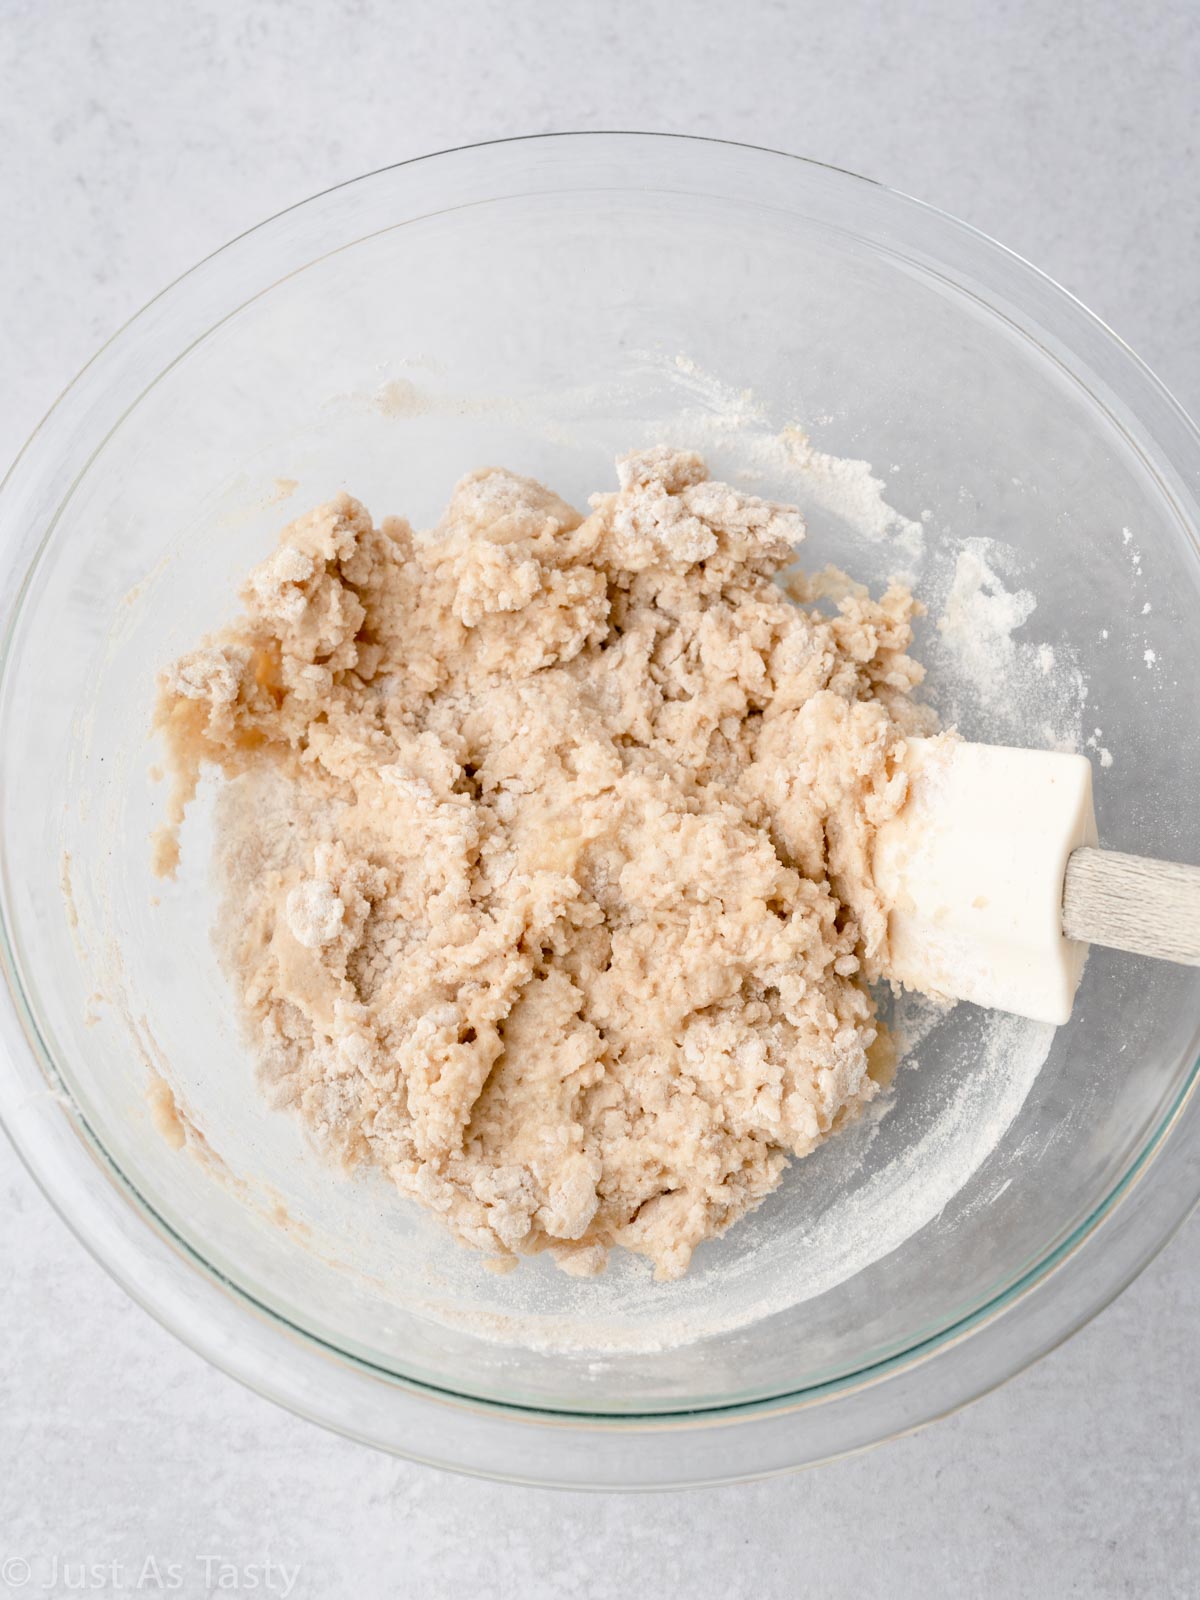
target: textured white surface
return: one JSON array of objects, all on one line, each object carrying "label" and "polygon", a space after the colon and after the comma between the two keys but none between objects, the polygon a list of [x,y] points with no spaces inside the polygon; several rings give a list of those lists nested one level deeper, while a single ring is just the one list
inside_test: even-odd
[{"label": "textured white surface", "polygon": [[[929,3],[685,0],[455,0],[155,4],[150,0],[0,0],[0,375],[0,458],[6,460],[92,349],[169,279],[238,231],[311,192],[390,161],[481,138],[570,127],[643,127],[716,134],[790,149],[873,175],[962,216],[1038,262],[1112,323],[1194,412],[1200,408],[1200,206],[1194,171],[1200,128],[1200,15],[1191,3],[1010,0]],[[50,1560],[118,1564],[85,1580],[93,1592],[134,1585],[145,1556],[181,1563],[185,1594],[205,1593],[204,1555],[234,1564],[286,1562],[296,1596],[539,1597],[790,1595],[1187,1596],[1200,1588],[1200,1417],[1194,1343],[1200,1287],[1194,1222],[1119,1302],[1064,1349],[966,1413],[866,1456],[771,1484],[670,1496],[590,1498],[472,1483],[386,1459],[322,1433],[240,1390],[165,1335],[85,1257],[0,1142],[0,1593],[8,1557],[33,1564],[24,1593],[49,1593]]]}]

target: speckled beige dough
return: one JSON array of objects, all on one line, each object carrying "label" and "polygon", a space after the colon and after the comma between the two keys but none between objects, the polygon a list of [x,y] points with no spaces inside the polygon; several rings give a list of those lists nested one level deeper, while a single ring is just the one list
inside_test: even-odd
[{"label": "speckled beige dough", "polygon": [[897,763],[906,735],[931,731],[931,714],[910,698],[923,673],[907,654],[915,602],[896,584],[878,601],[837,573],[773,582],[804,533],[799,513],[709,480],[699,457],[658,447],[619,462],[619,492],[595,495],[586,519],[534,481],[490,468],[463,479],[438,527],[419,534],[342,496],[295,522],[244,587],[245,616],[163,675],[158,712],[176,783],[159,861],[172,870],[174,832],[206,761],[227,774],[218,815],[222,953],[253,1031],[263,1082],[275,1104],[296,1108],[320,1143],[347,1164],[374,1163],[469,1243],[502,1259],[546,1250],[570,1273],[596,1273],[614,1245],[648,1256],[661,1278],[682,1275],[697,1244],[725,1230],[775,1188],[790,1156],[802,1156],[872,1097],[877,1028],[866,982],[886,969],[886,920],[869,875],[873,831],[905,798]]}]

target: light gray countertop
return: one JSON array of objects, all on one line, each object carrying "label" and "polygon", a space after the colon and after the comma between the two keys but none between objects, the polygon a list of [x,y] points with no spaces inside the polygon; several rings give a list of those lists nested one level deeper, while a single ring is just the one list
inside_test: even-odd
[{"label": "light gray countertop", "polygon": [[[874,176],[973,222],[1048,270],[1118,330],[1193,412],[1200,411],[1200,12],[1186,2],[994,0],[930,3],[687,0],[508,0],[267,0],[156,5],[150,0],[0,0],[0,458],[7,462],[58,392],[99,343],[163,284],[238,231],[311,192],[388,162],[476,139],[565,128],[637,127],[718,135],[792,150]],[[1183,1596],[1200,1591],[1200,1389],[1195,1351],[1200,1295],[1194,1220],[1116,1305],[1057,1353],[969,1411],[868,1455],[767,1484],[659,1496],[585,1497],[475,1483],[389,1459],[325,1434],[243,1391],[159,1330],[83,1253],[0,1140],[0,1588],[42,1594],[52,1562],[118,1563],[115,1578],[132,1588],[147,1556],[181,1564],[186,1594],[217,1587],[219,1564],[286,1563],[296,1596],[490,1597],[684,1595]],[[115,1588],[113,1570],[87,1579],[93,1591]]]}]

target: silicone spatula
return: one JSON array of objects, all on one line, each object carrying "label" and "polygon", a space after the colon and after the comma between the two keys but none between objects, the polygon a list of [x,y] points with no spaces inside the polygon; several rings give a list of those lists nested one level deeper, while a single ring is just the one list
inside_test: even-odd
[{"label": "silicone spatula", "polygon": [[907,986],[1057,1024],[1068,1021],[1089,943],[1200,966],[1200,868],[1099,849],[1093,806],[1091,765],[1083,756],[969,743],[952,737],[908,740],[904,764],[910,784],[903,808],[876,836],[873,875],[889,911],[890,976]]}]

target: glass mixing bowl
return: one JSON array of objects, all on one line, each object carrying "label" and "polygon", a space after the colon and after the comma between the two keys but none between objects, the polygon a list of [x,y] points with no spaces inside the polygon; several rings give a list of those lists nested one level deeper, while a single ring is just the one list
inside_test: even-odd
[{"label": "glass mixing bowl", "polygon": [[[576,134],[457,150],[368,176],[283,213],[216,254],[151,303],[79,376],[28,444],[0,495],[6,626],[0,706],[5,1063],[0,1113],[29,1167],[82,1240],[144,1306],[224,1370],[305,1415],[376,1445],[453,1468],[575,1486],[680,1484],[766,1474],[847,1451],[924,1422],[998,1383],[1066,1336],[1130,1280],[1187,1212],[1200,1188],[1194,1096],[1200,972],[1094,951],[1070,1025],[1056,1032],[960,1007],[934,1024],[886,1105],[794,1168],[769,1204],[700,1254],[683,1283],[658,1285],[632,1260],[583,1285],[536,1261],[498,1277],[376,1178],[335,1181],[290,1118],[264,1108],[210,943],[209,789],[188,824],[177,883],[151,878],[149,837],[163,810],[148,728],[156,670],[234,612],[237,583],[291,515],[346,485],[375,511],[432,520],[460,474],[487,461],[535,474],[575,500],[613,481],[612,455],[660,437],[695,439],[716,472],[809,506],[809,565],[835,560],[870,582],[907,568],[936,616],[975,567],[983,673],[955,680],[947,634],[925,629],[932,692],[967,735],[1016,742],[1092,739],[1102,838],[1145,854],[1200,860],[1200,733],[1192,665],[1200,655],[1199,438],[1184,415],[1135,357],[1063,291],[974,231],[871,182],[772,152],[676,137]],[[782,461],[777,433],[798,422],[821,451],[870,461],[910,524],[902,540],[876,538],[850,502]]]}]

